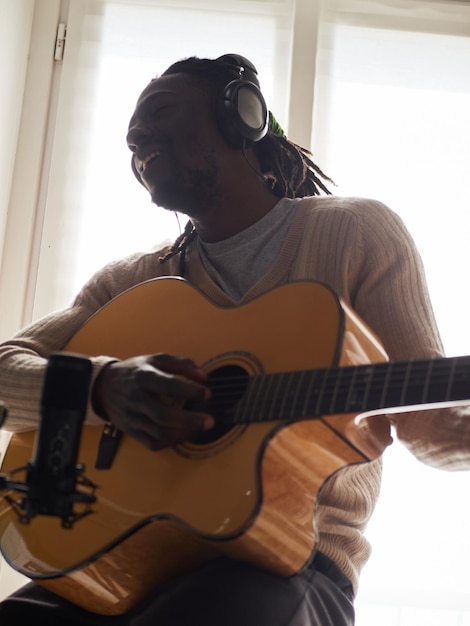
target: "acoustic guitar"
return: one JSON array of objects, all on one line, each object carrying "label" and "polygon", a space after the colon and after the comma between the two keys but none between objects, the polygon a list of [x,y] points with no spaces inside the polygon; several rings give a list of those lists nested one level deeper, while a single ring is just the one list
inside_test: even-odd
[{"label": "acoustic guitar", "polygon": [[[207,409],[216,416],[217,426],[202,437],[159,451],[149,451],[131,437],[122,436],[108,468],[97,462],[101,453],[103,426],[83,427],[79,456],[87,478],[97,486],[93,512],[79,520],[71,530],[62,527],[58,518],[39,516],[22,525],[7,496],[0,501],[0,548],[13,568],[85,609],[104,615],[123,614],[162,584],[219,556],[242,560],[286,577],[299,571],[309,563],[318,541],[314,509],[323,484],[335,473],[351,465],[377,459],[391,442],[389,422],[383,413],[415,405],[462,404],[469,398],[470,357],[390,364],[380,342],[359,318],[325,285],[306,281],[286,285],[235,309],[217,307],[182,279],[165,278],[148,281],[121,294],[93,316],[68,343],[64,350],[89,355],[108,355],[122,359],[142,354],[162,352],[190,357],[207,371],[213,396]],[[26,465],[33,455],[35,432],[14,434],[3,463],[3,473]]]}]

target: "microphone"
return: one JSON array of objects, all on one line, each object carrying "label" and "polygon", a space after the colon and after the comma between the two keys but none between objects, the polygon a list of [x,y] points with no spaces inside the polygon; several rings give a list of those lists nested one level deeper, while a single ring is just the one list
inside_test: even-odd
[{"label": "microphone", "polygon": [[[12,475],[22,469],[26,469],[26,479],[25,483],[11,481],[3,477],[2,484],[24,495],[20,503],[11,499],[10,504],[16,511],[21,522],[27,524],[37,515],[57,516],[61,518],[63,528],[71,528],[76,520],[91,512],[88,505],[96,501],[94,494],[95,486],[83,476],[84,466],[77,463],[81,433],[87,406],[92,367],[89,359],[81,356],[59,352],[51,355],[47,366],[40,407],[40,423],[32,459],[26,467],[13,470]],[[80,513],[75,512],[74,507],[76,503],[85,505],[85,510]],[[88,488],[89,492],[77,491],[77,484]]]}]

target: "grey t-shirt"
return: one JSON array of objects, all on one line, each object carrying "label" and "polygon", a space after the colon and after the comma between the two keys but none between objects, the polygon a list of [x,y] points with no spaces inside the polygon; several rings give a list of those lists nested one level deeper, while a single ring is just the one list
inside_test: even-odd
[{"label": "grey t-shirt", "polygon": [[267,272],[278,255],[289,230],[295,213],[295,206],[299,199],[282,198],[273,209],[257,222],[239,233],[222,241],[211,243],[198,239],[198,248],[202,262],[207,272],[222,290],[237,301]]}]

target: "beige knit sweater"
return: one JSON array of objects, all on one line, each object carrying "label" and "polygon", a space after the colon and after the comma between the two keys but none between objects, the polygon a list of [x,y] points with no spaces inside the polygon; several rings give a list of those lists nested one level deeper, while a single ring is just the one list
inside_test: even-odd
[{"label": "beige knit sweater", "polygon": [[[391,360],[442,357],[442,348],[428,296],[422,265],[412,240],[398,217],[383,205],[375,201],[331,196],[305,199],[298,203],[291,228],[278,256],[270,269],[244,296],[243,303],[281,284],[301,279],[316,280],[330,285],[343,300],[355,310],[380,338]],[[68,309],[51,315],[27,327],[13,339],[0,345],[0,397],[9,406],[8,430],[18,431],[36,427],[46,358],[51,352],[62,348],[88,318],[112,298],[126,289],[151,278],[178,273],[178,259],[174,258],[163,264],[158,263],[161,252],[135,255],[107,266],[91,279]],[[381,464],[379,460],[368,464],[347,468],[329,481],[324,489],[318,511],[319,549],[335,561],[356,587],[360,571],[369,554],[369,546],[362,533],[372,513],[379,492]],[[462,408],[395,415],[394,420],[398,437],[424,462],[448,469],[470,469],[470,421]],[[188,251],[186,278],[219,306],[234,306],[234,301],[221,290],[208,275],[193,243]],[[95,376],[109,358],[93,358]],[[100,423],[90,406],[87,419],[91,423]]]}]

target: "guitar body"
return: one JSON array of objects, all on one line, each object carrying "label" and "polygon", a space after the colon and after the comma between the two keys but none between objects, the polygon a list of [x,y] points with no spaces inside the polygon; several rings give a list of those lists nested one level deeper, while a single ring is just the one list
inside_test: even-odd
[{"label": "guitar body", "polygon": [[[63,529],[58,518],[38,516],[25,526],[5,498],[0,503],[0,546],[5,557],[14,568],[85,609],[107,615],[124,613],[163,583],[220,555],[239,559],[281,575],[291,575],[301,570],[310,560],[316,545],[315,505],[324,481],[343,467],[377,458],[389,442],[388,422],[347,415],[317,419],[305,419],[287,424],[277,421],[235,425],[217,439],[201,443],[185,442],[173,448],[151,452],[130,437],[123,436],[110,470],[98,470],[95,465],[103,427],[84,426],[78,461],[86,466],[84,475],[98,486],[93,513],[76,522],[72,530]],[[387,356],[374,336],[329,289],[318,283],[302,282],[285,285],[241,307],[227,309],[216,307],[186,282],[177,278],[150,280],[118,296],[90,319],[64,349],[88,355],[108,355],[122,359],[141,354],[164,352],[192,358],[209,373],[233,364],[251,375],[385,361]],[[33,456],[35,432],[14,434],[3,464],[3,473],[25,465]]]}]

